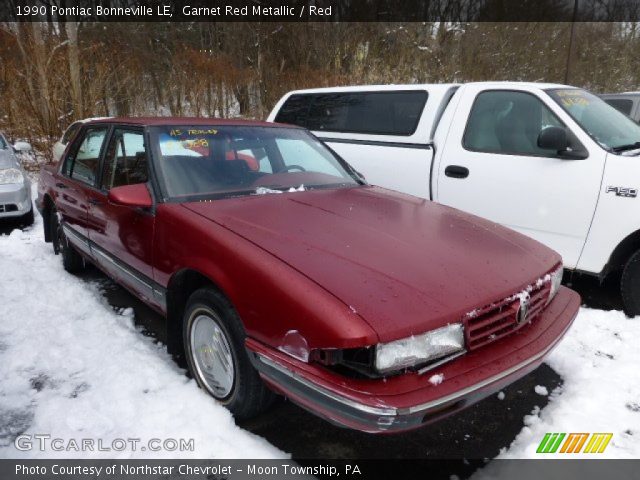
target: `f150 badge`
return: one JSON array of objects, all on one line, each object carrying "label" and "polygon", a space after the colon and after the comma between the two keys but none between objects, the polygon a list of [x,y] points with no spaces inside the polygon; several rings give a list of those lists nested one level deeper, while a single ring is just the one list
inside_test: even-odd
[{"label": "f150 badge", "polygon": [[606,189],[606,193],[615,193],[616,196],[622,197],[633,198],[637,197],[638,190],[634,188],[625,187],[609,186]]}]

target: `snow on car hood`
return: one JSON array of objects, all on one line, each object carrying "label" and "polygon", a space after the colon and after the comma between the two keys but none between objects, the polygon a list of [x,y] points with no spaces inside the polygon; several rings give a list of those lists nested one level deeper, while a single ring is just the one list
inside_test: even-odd
[{"label": "snow on car hood", "polygon": [[341,300],[375,329],[382,341],[428,330],[459,319],[469,311],[506,297],[525,287],[553,268],[560,260],[559,255],[534,240],[474,216],[425,200],[376,187],[358,187],[244,197],[213,202],[189,203],[185,207],[225,227],[261,247],[304,274]]},{"label": "snow on car hood", "polygon": [[18,167],[19,164],[17,159],[14,154],[10,150],[6,149],[0,149],[0,169],[4,169],[14,167]]}]

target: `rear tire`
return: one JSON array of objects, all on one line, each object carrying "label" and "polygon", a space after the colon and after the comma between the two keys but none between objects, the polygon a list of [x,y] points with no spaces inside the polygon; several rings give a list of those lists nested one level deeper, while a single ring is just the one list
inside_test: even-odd
[{"label": "rear tire", "polygon": [[232,305],[225,297],[213,288],[201,288],[193,293],[188,300],[183,319],[183,339],[189,370],[199,386],[229,410],[237,420],[244,420],[255,416],[267,409],[272,402],[275,396],[263,383],[258,373],[252,366],[244,345],[246,336],[239,317]]},{"label": "rear tire", "polygon": [[640,315],[640,251],[636,251],[630,258],[625,265],[622,274],[620,285],[623,308],[625,314],[630,317]]},{"label": "rear tire", "polygon": [[70,273],[77,273],[83,270],[85,265],[82,257],[68,241],[64,233],[56,208],[52,207],[50,214],[50,219],[49,223],[54,252],[56,255],[60,254],[62,258],[63,268]]}]

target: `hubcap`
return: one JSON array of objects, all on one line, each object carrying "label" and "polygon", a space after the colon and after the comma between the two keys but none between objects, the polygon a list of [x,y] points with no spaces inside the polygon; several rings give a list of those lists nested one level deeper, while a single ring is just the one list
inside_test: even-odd
[{"label": "hubcap", "polygon": [[192,357],[198,376],[206,388],[215,398],[222,399],[229,395],[233,387],[235,373],[233,359],[229,342],[226,336],[216,320],[209,315],[200,314],[194,319],[191,329],[190,339],[192,352]]}]

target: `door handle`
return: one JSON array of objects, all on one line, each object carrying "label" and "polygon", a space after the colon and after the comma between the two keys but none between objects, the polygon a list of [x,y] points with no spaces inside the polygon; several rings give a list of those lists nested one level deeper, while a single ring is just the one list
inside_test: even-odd
[{"label": "door handle", "polygon": [[57,187],[61,189],[65,189],[69,187],[65,184],[61,182],[58,182],[54,185]]},{"label": "door handle", "polygon": [[452,178],[456,178],[461,179],[469,177],[469,169],[465,167],[456,165],[450,165],[445,168],[445,175]]},{"label": "door handle", "polygon": [[94,205],[101,205],[103,202],[100,200],[96,198],[90,198],[88,201],[89,204]]}]

